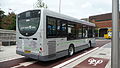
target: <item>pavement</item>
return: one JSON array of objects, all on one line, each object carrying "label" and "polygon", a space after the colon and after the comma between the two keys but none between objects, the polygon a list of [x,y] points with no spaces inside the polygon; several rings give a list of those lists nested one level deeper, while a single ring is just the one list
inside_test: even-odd
[{"label": "pavement", "polygon": [[16,45],[8,46],[1,46],[0,44],[0,62],[2,62],[15,59],[23,57],[24,56],[17,55],[15,49],[16,51]]},{"label": "pavement", "polygon": [[65,62],[55,66],[52,68],[111,68],[111,42],[107,44],[106,44],[103,46],[99,48],[100,47],[97,47],[94,49],[90,51],[76,57]]}]

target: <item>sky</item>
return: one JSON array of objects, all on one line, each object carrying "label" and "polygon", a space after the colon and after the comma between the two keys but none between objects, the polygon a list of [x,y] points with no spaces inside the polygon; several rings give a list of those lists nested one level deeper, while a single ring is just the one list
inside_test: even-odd
[{"label": "sky", "polygon": [[[79,19],[84,18],[88,18],[90,16],[102,14],[108,13],[112,12],[112,0],[61,0],[61,14],[63,14],[74,17]],[[34,5],[35,4],[37,0],[0,0],[0,8],[6,12],[6,14],[9,12],[13,11],[14,12],[17,14],[24,11],[31,9],[34,9],[35,8]],[[59,12],[59,0],[42,0],[48,5],[48,9],[56,12]],[[10,10],[11,9],[13,10]]]}]

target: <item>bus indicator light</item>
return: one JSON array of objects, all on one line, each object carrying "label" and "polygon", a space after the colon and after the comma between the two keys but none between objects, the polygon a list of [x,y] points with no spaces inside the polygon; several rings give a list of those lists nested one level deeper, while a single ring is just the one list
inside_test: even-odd
[{"label": "bus indicator light", "polygon": [[40,48],[40,51],[42,51],[42,48]]}]

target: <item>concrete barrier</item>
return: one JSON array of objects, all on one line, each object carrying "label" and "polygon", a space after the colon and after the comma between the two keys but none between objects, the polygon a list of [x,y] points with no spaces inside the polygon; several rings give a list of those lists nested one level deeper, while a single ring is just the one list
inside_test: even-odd
[{"label": "concrete barrier", "polygon": [[0,29],[0,42],[3,42],[1,44],[4,46],[12,45],[16,45],[16,31],[12,30],[10,30]]},{"label": "concrete barrier", "polygon": [[3,44],[1,45],[5,46],[16,45],[16,41],[6,41],[1,43]]}]

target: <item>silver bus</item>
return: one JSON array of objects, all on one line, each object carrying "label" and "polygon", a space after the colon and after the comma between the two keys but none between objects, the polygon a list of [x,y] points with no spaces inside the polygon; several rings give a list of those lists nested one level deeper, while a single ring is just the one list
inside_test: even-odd
[{"label": "silver bus", "polygon": [[36,9],[32,10],[29,10],[21,13],[17,15],[16,20],[16,35],[17,45],[16,52],[17,54],[42,61],[48,61],[56,59],[67,55],[71,56],[76,52],[84,49],[87,48],[95,46],[95,37],[94,32],[95,24],[85,21],[81,20],[68,16],[61,14],[45,9]]}]

